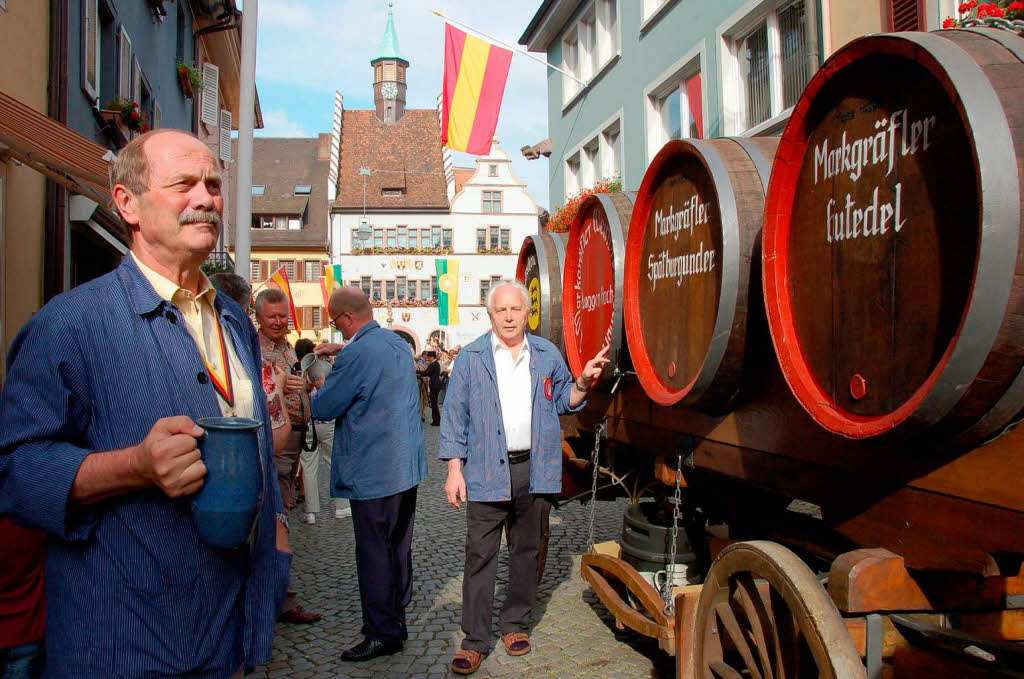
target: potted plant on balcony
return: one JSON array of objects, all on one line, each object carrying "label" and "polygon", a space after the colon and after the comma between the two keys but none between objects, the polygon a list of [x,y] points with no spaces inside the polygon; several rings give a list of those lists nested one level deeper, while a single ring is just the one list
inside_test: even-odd
[{"label": "potted plant on balcony", "polygon": [[100,113],[105,121],[112,122],[118,126],[126,138],[129,132],[137,132],[144,133],[149,130],[149,117],[140,111],[138,103],[119,97],[109,100]]},{"label": "potted plant on balcony", "polygon": [[188,99],[193,99],[203,88],[203,78],[201,70],[193,64],[188,64],[179,60],[176,67],[179,83],[184,96]]}]

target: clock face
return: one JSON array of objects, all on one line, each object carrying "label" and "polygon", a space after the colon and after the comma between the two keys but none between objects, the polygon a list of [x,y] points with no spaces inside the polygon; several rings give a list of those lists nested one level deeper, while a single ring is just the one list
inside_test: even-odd
[{"label": "clock face", "polygon": [[398,87],[393,83],[384,83],[381,88],[381,92],[382,96],[386,99],[396,99],[398,92]]}]

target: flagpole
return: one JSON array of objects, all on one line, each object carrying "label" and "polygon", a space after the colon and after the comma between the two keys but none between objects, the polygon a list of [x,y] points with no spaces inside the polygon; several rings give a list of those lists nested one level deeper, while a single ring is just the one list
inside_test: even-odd
[{"label": "flagpole", "polygon": [[429,10],[434,14],[450,22],[464,27],[468,30],[478,34],[491,41],[507,48],[514,52],[519,53],[547,66],[574,80],[581,85],[586,86],[587,82],[581,80],[572,74],[520,48],[509,43],[489,35],[464,23],[447,16],[436,10]]}]

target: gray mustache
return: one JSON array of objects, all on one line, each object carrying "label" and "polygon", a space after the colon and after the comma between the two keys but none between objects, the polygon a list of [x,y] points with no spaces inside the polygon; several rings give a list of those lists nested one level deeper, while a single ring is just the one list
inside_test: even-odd
[{"label": "gray mustache", "polygon": [[210,223],[216,226],[220,226],[221,220],[220,215],[212,211],[185,211],[179,217],[179,226],[195,223]]}]

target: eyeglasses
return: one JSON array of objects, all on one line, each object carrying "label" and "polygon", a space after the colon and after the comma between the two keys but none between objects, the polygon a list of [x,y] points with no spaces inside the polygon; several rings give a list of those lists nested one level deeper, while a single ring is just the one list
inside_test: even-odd
[{"label": "eyeglasses", "polygon": [[341,328],[337,326],[337,319],[347,314],[352,314],[348,311],[343,311],[337,315],[332,318],[330,322],[333,327],[341,332]]}]

